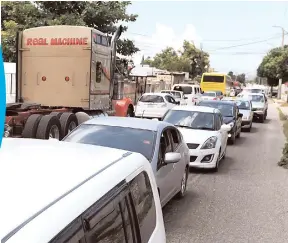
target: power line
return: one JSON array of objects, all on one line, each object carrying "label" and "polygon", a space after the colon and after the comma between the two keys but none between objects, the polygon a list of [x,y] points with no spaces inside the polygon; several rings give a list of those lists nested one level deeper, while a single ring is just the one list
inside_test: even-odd
[{"label": "power line", "polygon": [[[272,39],[280,38],[278,37],[271,37],[273,38],[264,39],[266,40],[256,41],[252,42],[243,44],[236,45],[224,47],[213,50],[208,51],[211,52],[221,50],[233,48],[238,47],[244,46],[251,45],[259,43],[262,43]],[[285,35],[287,35],[286,33]]]}]

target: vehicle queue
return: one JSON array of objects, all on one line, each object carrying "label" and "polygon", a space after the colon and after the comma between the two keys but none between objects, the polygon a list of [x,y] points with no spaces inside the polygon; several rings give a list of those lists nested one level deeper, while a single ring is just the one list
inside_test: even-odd
[{"label": "vehicle queue", "polygon": [[[93,118],[79,125],[61,141],[48,141],[29,139],[17,139],[7,138],[3,139],[2,156],[11,162],[4,170],[12,170],[20,164],[24,170],[25,164],[18,157],[22,154],[21,150],[40,153],[46,151],[54,153],[52,164],[47,156],[40,166],[36,155],[27,162],[33,171],[26,175],[19,173],[21,180],[21,186],[3,172],[2,183],[7,185],[7,195],[27,195],[25,205],[29,205],[29,200],[33,201],[29,208],[21,207],[16,220],[7,220],[0,236],[6,242],[142,242],[166,243],[164,223],[161,209],[174,197],[181,198],[185,196],[190,168],[210,169],[217,171],[221,162],[225,157],[228,143],[234,144],[244,130],[250,131],[254,120],[262,122],[267,118],[268,102],[265,93],[245,91],[232,98],[227,95],[227,88],[206,90],[205,85],[209,82],[216,86],[222,82],[225,86],[229,81],[227,76],[203,74],[201,84],[207,82],[204,86],[184,84],[174,85],[171,91],[165,90],[158,93],[146,93],[141,96],[136,106],[135,117],[104,117]],[[7,212],[15,211],[16,205],[7,203]],[[7,214],[5,219],[12,218]]]}]

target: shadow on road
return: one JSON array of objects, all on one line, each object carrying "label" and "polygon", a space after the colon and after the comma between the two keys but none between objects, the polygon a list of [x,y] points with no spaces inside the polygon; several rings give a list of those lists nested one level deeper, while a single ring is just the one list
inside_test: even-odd
[{"label": "shadow on road", "polygon": [[231,146],[238,146],[244,144],[245,144],[245,142],[247,139],[247,137],[240,136],[240,138],[237,138],[235,144]]},{"label": "shadow on road", "polygon": [[251,132],[245,132],[249,134],[250,133],[254,133],[258,132],[258,128],[254,127],[253,128],[253,124],[252,127],[250,131]]}]

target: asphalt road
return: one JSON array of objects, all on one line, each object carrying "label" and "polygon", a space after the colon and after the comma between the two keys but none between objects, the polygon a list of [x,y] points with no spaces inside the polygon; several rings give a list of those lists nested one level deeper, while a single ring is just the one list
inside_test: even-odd
[{"label": "asphalt road", "polygon": [[288,242],[288,171],[276,165],[280,158],[284,141],[284,137],[281,124],[278,117],[278,112],[274,104],[269,104],[267,121],[263,124],[254,123],[250,133],[242,132],[241,137],[235,144],[228,146],[226,158],[222,162],[217,173],[201,171],[193,171],[190,175],[187,194],[182,200],[175,199],[168,203],[163,210],[167,239],[169,243],[179,242],[184,243],[188,242],[205,243],[224,243],[229,242],[238,243],[283,243]]}]

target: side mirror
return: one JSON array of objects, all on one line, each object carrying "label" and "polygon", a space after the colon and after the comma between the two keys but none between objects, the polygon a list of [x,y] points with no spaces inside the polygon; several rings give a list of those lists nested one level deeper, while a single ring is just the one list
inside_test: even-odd
[{"label": "side mirror", "polygon": [[184,99],[187,100],[189,98],[185,96]]},{"label": "side mirror", "polygon": [[175,103],[176,105],[180,105],[180,101],[176,101]]},{"label": "side mirror", "polygon": [[244,114],[240,113],[239,112],[238,117],[242,118],[244,116],[242,115]]},{"label": "side mirror", "polygon": [[220,129],[223,131],[229,132],[231,130],[231,126],[226,124],[223,124]]},{"label": "side mirror", "polygon": [[179,153],[171,152],[169,152],[165,154],[165,163],[168,164],[175,163],[179,162],[181,158],[181,154]]}]

